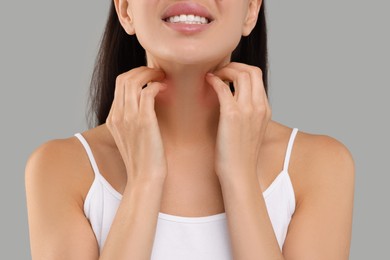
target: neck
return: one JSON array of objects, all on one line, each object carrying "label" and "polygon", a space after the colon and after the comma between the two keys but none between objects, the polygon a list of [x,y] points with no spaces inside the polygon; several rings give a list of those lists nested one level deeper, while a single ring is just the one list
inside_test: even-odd
[{"label": "neck", "polygon": [[177,145],[215,142],[219,119],[219,103],[218,98],[212,86],[207,83],[205,79],[206,73],[214,71],[226,65],[230,62],[230,56],[221,61],[207,64],[187,65],[173,63],[154,59],[148,56],[147,61],[148,67],[155,68],[160,68],[164,70],[166,74],[165,82],[169,85],[165,91],[158,94],[155,99],[155,109],[160,129],[163,139],[171,145],[175,146]]}]

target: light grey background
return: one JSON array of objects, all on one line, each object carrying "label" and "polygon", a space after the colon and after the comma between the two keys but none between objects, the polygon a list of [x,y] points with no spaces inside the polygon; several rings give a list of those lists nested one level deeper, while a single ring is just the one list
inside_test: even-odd
[{"label": "light grey background", "polygon": [[[356,186],[351,259],[383,259],[388,256],[389,213],[389,161],[390,157],[389,96],[390,43],[389,28],[390,22],[388,1],[371,0],[317,1],[310,0],[278,1],[267,1],[268,12],[270,65],[270,96],[275,120],[307,132],[322,133],[335,137],[349,147],[356,161]],[[47,140],[67,137],[87,129],[85,118],[87,91],[97,48],[107,16],[110,1],[75,0],[61,1],[37,0],[33,1],[0,1],[0,8],[0,84],[1,138],[0,142],[2,178],[0,189],[0,219],[1,259],[30,259],[27,217],[24,186],[24,167],[29,154],[38,146]]]}]

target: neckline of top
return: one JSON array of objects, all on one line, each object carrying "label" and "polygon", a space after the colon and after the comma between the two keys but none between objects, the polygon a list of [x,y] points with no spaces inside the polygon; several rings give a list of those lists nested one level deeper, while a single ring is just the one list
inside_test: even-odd
[{"label": "neckline of top", "polygon": [[[226,219],[226,212],[219,213],[211,215],[196,217],[182,216],[169,214],[167,213],[159,212],[159,219],[170,221],[188,223],[202,223],[214,221],[222,220]],[[95,175],[102,183],[105,188],[109,190],[109,191],[116,199],[121,200],[123,196],[122,194],[112,187],[112,186],[101,174]],[[283,175],[288,174],[287,170],[282,170],[278,175],[263,193],[264,200],[270,195],[282,178]],[[94,182],[97,180],[95,178]]]}]

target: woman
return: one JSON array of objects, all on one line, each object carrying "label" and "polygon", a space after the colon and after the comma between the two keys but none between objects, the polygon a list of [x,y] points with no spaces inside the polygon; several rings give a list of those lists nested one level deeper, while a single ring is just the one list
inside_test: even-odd
[{"label": "woman", "polygon": [[32,255],[34,259],[287,259],[348,259],[351,235],[354,181],[354,166],[350,153],[343,145],[330,137],[307,134],[272,121],[267,96],[267,53],[264,3],[260,0],[177,1],[151,0],[114,0],[101,47],[92,85],[92,106],[97,117],[97,127],[66,139],[54,140],[44,144],[31,155],[26,167],[26,185]]}]

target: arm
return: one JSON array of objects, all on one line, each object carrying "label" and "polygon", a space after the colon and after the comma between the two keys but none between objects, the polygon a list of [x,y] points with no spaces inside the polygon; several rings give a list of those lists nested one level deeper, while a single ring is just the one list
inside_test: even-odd
[{"label": "arm", "polygon": [[[233,258],[239,260],[257,260],[255,259],[279,260],[283,259],[281,252],[279,248],[267,210],[260,186],[257,177],[240,179],[240,181],[224,179],[220,178],[220,181],[222,190],[230,237],[231,237]],[[248,176],[255,176],[255,173],[245,174]],[[243,173],[248,171],[242,170]]]},{"label": "arm", "polygon": [[162,193],[162,183],[154,182],[146,182],[138,185],[130,190],[127,185],[117,212],[109,233],[100,259],[135,259],[146,260],[150,259],[156,230],[159,209],[160,209]]},{"label": "arm", "polygon": [[162,188],[162,183],[152,182],[133,185],[131,190],[126,188],[116,216],[114,220],[100,258],[97,242],[90,225],[83,212],[83,199],[80,192],[80,176],[85,176],[86,164],[81,164],[80,159],[86,154],[78,153],[76,147],[69,144],[70,141],[57,140],[46,143],[36,150],[30,157],[27,164],[25,178],[32,259],[39,259],[150,259],[151,251],[160,203]]},{"label": "arm", "polygon": [[98,246],[92,230],[83,212],[83,203],[80,192],[79,177],[86,173],[77,168],[79,160],[75,154],[71,152],[71,148],[68,142],[60,140],[54,140],[46,143],[35,150],[29,158],[25,170],[25,181],[27,202],[30,242],[32,259],[41,259],[45,260],[58,259],[98,259]]},{"label": "arm", "polygon": [[[308,163],[295,166],[294,171],[304,173],[297,184],[301,192],[300,198],[297,202],[297,208],[289,227],[289,230],[283,248],[283,253],[286,259],[298,259],[302,260],[317,259],[326,259],[345,260],[349,259],[350,248],[352,229],[352,224],[355,176],[354,169],[354,163],[350,153],[340,142],[328,137],[316,137],[316,150],[308,149],[304,153],[305,159]],[[306,146],[310,145],[310,140],[307,140]]]},{"label": "arm", "polygon": [[[265,259],[283,259],[268,214],[257,176],[257,167],[260,149],[271,115],[271,111],[269,105],[262,78],[262,72],[259,68],[240,63],[232,62],[212,74],[208,74],[206,78],[217,94],[220,104],[220,113],[215,152],[215,171],[221,184],[230,236],[231,237],[233,258],[238,260]],[[229,87],[223,80],[233,82],[236,91],[232,94]]]},{"label": "arm", "polygon": [[294,171],[304,172],[299,181],[300,191],[299,198],[295,212],[290,223],[282,254],[276,240],[261,191],[256,179],[248,178],[241,183],[230,181],[226,179],[221,181],[228,219],[229,230],[231,231],[234,259],[273,259],[304,260],[321,259],[348,260],[351,236],[354,184],[354,168],[351,156],[347,149],[335,140],[325,137],[317,137],[317,144],[315,149],[302,153],[298,151],[299,157],[304,158],[305,165],[292,167]]},{"label": "arm", "polygon": [[[351,231],[354,183],[354,170],[352,158],[348,151],[344,146],[330,138],[305,136],[304,151],[298,151],[300,168],[289,172],[299,172],[299,193],[296,210],[292,219],[282,254],[277,243],[257,178],[257,166],[259,153],[271,114],[270,108],[263,83],[261,68],[233,62],[211,74],[207,75],[206,79],[216,92],[220,103],[220,115],[216,142],[215,169],[220,181],[223,194],[229,229],[231,234],[234,259],[290,259],[304,260],[309,259],[348,259]],[[234,82],[235,92],[233,96],[229,87],[223,80]]]}]

